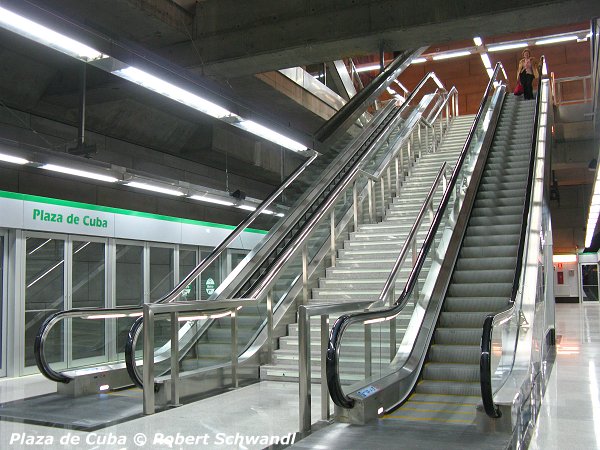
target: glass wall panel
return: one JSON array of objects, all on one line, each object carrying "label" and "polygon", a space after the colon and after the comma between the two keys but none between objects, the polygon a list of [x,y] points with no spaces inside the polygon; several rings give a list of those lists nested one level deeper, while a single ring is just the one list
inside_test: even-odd
[{"label": "glass wall panel", "polygon": [[150,247],[150,301],[156,301],[173,289],[174,285],[174,248]]},{"label": "glass wall panel", "polygon": [[[25,350],[25,367],[35,366],[35,361],[33,348],[36,335],[43,321],[52,314],[64,309],[64,254],[65,244],[64,240],[32,237],[28,237],[26,241],[25,305],[25,338],[24,342]],[[64,361],[64,330],[57,325],[57,329],[48,339],[46,343],[46,355],[49,362]]]},{"label": "glass wall panel", "polygon": [[[221,257],[219,257],[203,271],[200,277],[200,299],[205,299],[209,298],[220,284],[222,280]],[[201,250],[201,259],[203,259],[210,255],[211,250]]]},{"label": "glass wall panel", "polygon": [[[106,306],[105,295],[105,243],[82,241],[74,241],[72,248],[72,308],[100,308]],[[105,325],[103,320],[80,320],[72,322],[72,358],[76,359],[103,356],[105,352]]]},{"label": "glass wall panel", "polygon": [[[115,296],[116,306],[138,306],[142,305],[144,296],[143,291],[143,246],[138,245],[116,244],[116,268],[115,281],[116,291]],[[124,352],[124,347],[130,327],[133,323],[134,319],[130,318],[117,319],[117,352]]]},{"label": "glass wall panel", "polygon": [[0,235],[0,376],[5,376],[5,367],[4,363],[5,355],[5,343],[4,339],[5,333],[5,325],[3,320],[4,316],[5,297],[4,296],[4,268],[5,264],[4,257],[4,236]]},{"label": "glass wall panel", "polygon": [[598,284],[598,264],[581,264],[582,280],[582,287],[583,301],[598,301],[599,295]]},{"label": "glass wall panel", "polygon": [[[237,266],[246,256],[249,252],[245,250],[230,250],[231,266],[230,271],[233,271]],[[227,275],[230,273],[226,274]]]},{"label": "glass wall panel", "polygon": [[[179,282],[189,274],[190,274],[197,264],[197,253],[196,249],[190,248],[180,247],[179,254]],[[180,300],[197,300],[197,280],[191,282],[180,297]]]}]

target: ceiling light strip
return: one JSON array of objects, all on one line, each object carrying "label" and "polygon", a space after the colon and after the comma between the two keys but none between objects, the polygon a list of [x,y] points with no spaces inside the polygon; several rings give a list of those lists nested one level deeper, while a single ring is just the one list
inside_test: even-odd
[{"label": "ceiling light strip", "polygon": [[71,175],[81,177],[107,182],[113,183],[119,181],[118,179],[113,176],[96,173],[72,168],[53,164],[45,164],[40,168],[47,170]]},{"label": "ceiling light strip", "polygon": [[0,7],[0,26],[6,29],[44,45],[81,60],[88,62],[108,57],[95,49],[53,30],[12,12],[4,8]]},{"label": "ceiling light strip", "polygon": [[26,159],[19,157],[14,156],[0,153],[0,161],[9,163],[13,164],[22,165],[27,164],[31,162]]},{"label": "ceiling light strip", "polygon": [[438,54],[433,56],[432,59],[435,61],[448,59],[460,57],[467,56],[471,54],[471,50],[461,50],[463,51],[458,51]]},{"label": "ceiling light strip", "polygon": [[135,188],[154,192],[161,193],[168,195],[177,196],[183,196],[186,194],[178,190],[141,182],[132,181],[126,183],[126,185]]},{"label": "ceiling light strip", "polygon": [[[206,99],[135,67],[123,67],[123,63],[113,58],[115,65],[122,67],[111,72],[115,75],[139,85],[210,116],[228,123],[257,135],[276,144],[294,151],[304,151],[307,147],[262,125],[253,126],[254,122],[245,120],[224,108]],[[0,6],[0,27],[85,62],[90,62],[111,57],[78,41],[6,9]],[[251,122],[250,126],[241,126],[246,122]],[[259,134],[251,130],[258,129]]]}]

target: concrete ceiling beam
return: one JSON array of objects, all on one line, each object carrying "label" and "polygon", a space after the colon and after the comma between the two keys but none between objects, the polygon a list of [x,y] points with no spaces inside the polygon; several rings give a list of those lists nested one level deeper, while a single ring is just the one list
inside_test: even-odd
[{"label": "concrete ceiling beam", "polygon": [[61,16],[74,19],[81,23],[91,25],[99,31],[111,37],[126,38],[146,45],[160,47],[191,39],[193,34],[194,14],[171,0],[31,0],[42,8],[50,8]]},{"label": "concrete ceiling beam", "polygon": [[312,0],[292,0],[284,2],[257,0],[240,5],[238,0],[209,0],[198,3],[196,15],[196,40],[174,45],[168,49],[168,56],[179,64],[195,68],[204,74],[228,78],[283,68],[327,61],[355,55],[377,53],[381,47],[388,51],[419,47],[426,44],[469,39],[476,35],[487,36],[584,21],[600,13],[600,3],[596,0],[532,0],[525,2],[514,0],[486,2],[435,0],[410,4],[403,0],[374,0],[370,1],[342,0],[323,2]]}]

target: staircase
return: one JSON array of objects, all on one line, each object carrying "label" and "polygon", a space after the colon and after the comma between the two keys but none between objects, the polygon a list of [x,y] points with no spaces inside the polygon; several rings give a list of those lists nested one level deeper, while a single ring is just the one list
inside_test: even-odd
[{"label": "staircase", "polygon": [[408,402],[386,418],[410,421],[424,421],[469,424],[475,419],[475,405],[480,403],[481,396],[479,374],[480,342],[484,320],[487,315],[507,308],[512,291],[519,243],[529,164],[535,103],[509,95],[505,100],[486,166],[482,177],[466,232],[420,380]]},{"label": "staircase", "polygon": [[[319,280],[319,287],[312,290],[309,304],[321,304],[371,300],[376,301],[385,281],[430,188],[443,162],[453,167],[463,146],[474,117],[461,115],[453,120],[446,134],[442,145],[436,153],[423,154],[415,163],[403,184],[400,193],[387,208],[383,221],[375,224],[363,224],[345,241],[343,249],[339,250],[335,267],[328,268],[324,277]],[[288,335],[279,339],[279,350],[275,351],[273,364],[261,366],[261,379],[274,380],[298,380],[298,332],[296,323],[288,326]],[[342,381],[347,383],[361,379],[364,374],[364,342],[362,330],[349,330],[349,334],[356,334],[355,339],[346,338],[344,356],[340,364],[350,368],[339,371],[346,377]],[[320,380],[319,356],[320,352],[320,327],[316,317],[311,325],[311,339],[313,368],[311,376],[313,381]],[[389,342],[389,326],[373,331],[373,341]],[[396,291],[400,293],[410,272],[410,263],[401,271],[396,284]],[[399,331],[405,329],[413,309],[407,306],[405,313],[396,319]],[[427,231],[427,225],[417,236],[419,247]],[[441,199],[441,187],[437,193],[436,203]],[[373,364],[380,363],[374,355]],[[399,332],[398,339],[399,343],[403,333]],[[389,363],[389,359],[381,363]]]}]

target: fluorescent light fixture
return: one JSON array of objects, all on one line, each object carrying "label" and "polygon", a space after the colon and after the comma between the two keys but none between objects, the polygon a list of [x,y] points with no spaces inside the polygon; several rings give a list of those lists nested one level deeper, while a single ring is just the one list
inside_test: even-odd
[{"label": "fluorescent light fixture", "polygon": [[576,35],[569,35],[567,36],[562,36],[545,39],[540,40],[535,42],[535,45],[544,45],[557,43],[569,41],[578,39]]},{"label": "fluorescent light fixture", "polygon": [[132,313],[128,314],[128,317],[139,317],[143,316],[143,312],[139,312],[137,313]]},{"label": "fluorescent light fixture", "polygon": [[470,55],[472,53],[468,50],[462,50],[464,51],[459,51],[440,54],[433,56],[433,60],[435,61],[466,56]]},{"label": "fluorescent light fixture", "polygon": [[12,12],[4,8],[0,8],[0,26],[15,33],[73,57],[87,62],[108,57],[100,52],[75,40]]},{"label": "fluorescent light fixture", "polygon": [[473,40],[476,46],[482,46],[483,44],[482,39],[479,37],[474,37]]},{"label": "fluorescent light fixture", "polygon": [[225,206],[233,206],[234,204],[235,203],[231,202],[214,198],[205,196],[195,195],[193,195],[188,198],[195,200],[210,203],[217,204]]},{"label": "fluorescent light fixture", "polygon": [[491,79],[493,77],[494,71],[492,68],[486,68],[487,73],[489,78]]},{"label": "fluorescent light fixture", "polygon": [[278,217],[283,217],[286,216],[282,213],[276,213],[275,215]]},{"label": "fluorescent light fixture", "polygon": [[99,390],[102,391],[106,391],[110,389],[110,386],[106,384],[99,386]]},{"label": "fluorescent light fixture", "polygon": [[492,66],[491,62],[487,53],[483,53],[480,55],[483,63],[486,69],[491,69],[492,67]]},{"label": "fluorescent light fixture", "polygon": [[109,182],[111,183],[119,181],[118,179],[112,176],[72,168],[53,164],[45,164],[40,168],[52,171],[71,175],[81,177],[92,179],[99,181]]},{"label": "fluorescent light fixture", "polygon": [[418,57],[420,58],[416,58],[411,61],[411,64],[416,64],[423,63],[427,61],[427,59],[423,57]]},{"label": "fluorescent light fixture", "polygon": [[177,196],[181,196],[186,195],[182,192],[174,189],[166,188],[158,186],[145,183],[132,181],[125,184],[131,187],[149,191],[161,193],[169,195]]},{"label": "fluorescent light fixture", "polygon": [[249,211],[255,211],[256,209],[257,208],[247,205],[239,205],[238,208]]},{"label": "fluorescent light fixture", "polygon": [[384,408],[383,407],[379,407],[381,408],[378,408],[378,415],[382,414],[384,412]]},{"label": "fluorescent light fixture", "polygon": [[369,72],[370,71],[378,70],[382,67],[378,64],[373,64],[375,65],[372,65],[357,67],[356,70],[357,73]]},{"label": "fluorescent light fixture", "polygon": [[260,213],[268,215],[274,215],[274,212],[270,210],[266,209],[265,209]]},{"label": "fluorescent light fixture", "polygon": [[29,163],[29,161],[23,158],[5,154],[0,153],[0,161],[14,164],[23,165]]},{"label": "fluorescent light fixture", "polygon": [[118,76],[169,98],[218,119],[236,115],[229,111],[199,96],[137,68],[133,67],[128,67],[112,72],[114,75]]},{"label": "fluorescent light fixture", "polygon": [[503,51],[521,48],[527,47],[528,44],[524,42],[521,42],[517,43],[503,44],[492,46],[488,46],[487,48],[488,52],[494,52]]},{"label": "fluorescent light fixture", "polygon": [[303,151],[307,149],[307,147],[281,134],[270,129],[251,120],[243,120],[233,125],[235,125],[241,128],[265,139],[294,151]]},{"label": "fluorescent light fixture", "polygon": [[556,263],[568,263],[577,262],[577,255],[573,254],[568,254],[564,255],[553,255],[553,262]]}]

